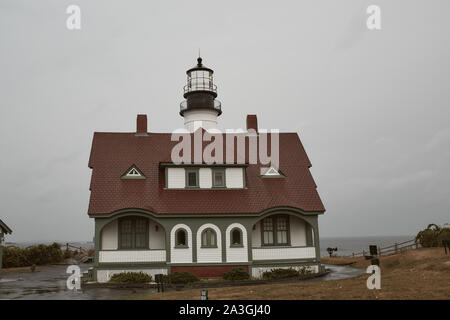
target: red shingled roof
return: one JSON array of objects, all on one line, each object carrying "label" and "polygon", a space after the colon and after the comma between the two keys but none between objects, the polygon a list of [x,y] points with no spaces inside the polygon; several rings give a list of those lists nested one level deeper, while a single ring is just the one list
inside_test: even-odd
[{"label": "red shingled roof", "polygon": [[[307,212],[325,212],[324,207],[316,190],[316,186],[309,169],[311,165],[297,133],[279,133],[280,155],[279,169],[286,176],[282,178],[260,178],[260,164],[249,164],[246,170],[246,189],[213,189],[177,190],[165,189],[165,173],[160,163],[171,162],[171,149],[177,142],[171,141],[171,133],[150,133],[146,136],[138,136],[134,133],[101,133],[95,132],[88,166],[93,169],[90,188],[91,192],[88,214],[94,215],[111,213],[121,209],[136,208],[148,210],[157,214],[228,214],[259,213],[270,208],[282,206],[294,207]],[[134,164],[148,179],[121,179],[122,174]]]}]

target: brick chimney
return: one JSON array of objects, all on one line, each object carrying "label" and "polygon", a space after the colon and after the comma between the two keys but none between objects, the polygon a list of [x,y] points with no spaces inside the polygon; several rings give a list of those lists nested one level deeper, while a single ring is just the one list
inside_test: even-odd
[{"label": "brick chimney", "polygon": [[147,115],[143,114],[138,114],[137,117],[137,126],[136,135],[147,135]]},{"label": "brick chimney", "polygon": [[247,130],[252,129],[258,132],[257,116],[255,115],[247,115],[246,123],[247,127]]}]

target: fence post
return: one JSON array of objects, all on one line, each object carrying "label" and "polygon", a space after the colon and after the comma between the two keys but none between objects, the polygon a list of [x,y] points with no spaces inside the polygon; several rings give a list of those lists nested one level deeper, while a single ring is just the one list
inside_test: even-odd
[{"label": "fence post", "polygon": [[381,256],[381,249],[379,245],[378,248],[378,255]]},{"label": "fence post", "polygon": [[396,241],[395,246],[395,252],[397,255],[398,251],[398,244]]}]

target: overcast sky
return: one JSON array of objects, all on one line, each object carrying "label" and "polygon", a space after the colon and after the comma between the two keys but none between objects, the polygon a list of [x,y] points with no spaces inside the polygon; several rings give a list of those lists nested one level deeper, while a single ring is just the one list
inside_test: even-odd
[{"label": "overcast sky", "polygon": [[[327,212],[319,218],[321,236],[410,235],[431,223],[443,224],[450,222],[450,17],[450,2],[446,0],[388,0],[232,1],[156,1],[42,0],[38,1],[0,0],[0,179],[1,219],[15,231],[6,241],[92,240],[94,223],[87,214],[91,170],[87,166],[94,131],[134,131],[137,112],[149,115],[149,131],[170,132],[184,123],[178,113],[186,78],[185,70],[193,66],[200,48],[205,64],[215,70],[215,80],[223,110],[219,124],[221,128],[244,128],[246,114],[257,113],[260,128],[278,128],[282,131],[298,132],[313,165],[311,170]],[[371,3],[381,6],[382,30],[370,32],[366,27],[366,9]],[[81,30],[69,31],[66,27],[66,9],[71,3],[81,6]]]}]

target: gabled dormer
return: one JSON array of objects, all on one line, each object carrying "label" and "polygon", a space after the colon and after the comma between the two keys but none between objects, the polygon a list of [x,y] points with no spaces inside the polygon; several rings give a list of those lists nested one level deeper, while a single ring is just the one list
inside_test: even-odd
[{"label": "gabled dormer", "polygon": [[127,169],[123,175],[122,174],[121,179],[146,179],[145,175],[142,172],[136,165],[132,165],[131,167]]},{"label": "gabled dormer", "polygon": [[261,177],[264,178],[282,178],[286,176],[279,171],[280,170],[275,169],[275,167],[271,166],[272,167],[262,169],[262,173]]}]

